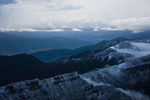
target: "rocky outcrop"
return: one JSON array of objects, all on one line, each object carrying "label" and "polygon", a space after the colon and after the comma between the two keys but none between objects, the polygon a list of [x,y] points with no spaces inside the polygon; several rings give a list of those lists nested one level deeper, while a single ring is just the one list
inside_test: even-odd
[{"label": "rocky outcrop", "polygon": [[56,63],[66,63],[75,62],[71,64],[79,64],[77,68],[79,70],[85,67],[79,68],[82,63],[88,64],[88,62],[92,62],[90,66],[96,64],[103,67],[98,68],[90,71],[83,74],[79,74],[76,72],[68,73],[41,80],[40,79],[30,80],[14,83],[4,86],[0,88],[0,100],[150,100],[150,98],[145,95],[150,95],[149,89],[150,85],[150,55],[148,55],[150,52],[149,43],[136,43],[132,41],[122,39],[119,39],[107,42],[102,45],[96,49],[89,52],[63,59],[61,59]]},{"label": "rocky outcrop", "polygon": [[[143,95],[144,93],[150,96],[149,92],[150,72],[150,64],[145,64],[138,66],[127,67],[125,64],[119,64],[121,65],[112,66],[100,69],[96,69],[92,71],[88,72],[84,74],[79,74],[76,72],[65,74],[60,75],[50,78],[42,80],[37,79],[29,81],[24,81],[11,84],[8,85],[0,88],[0,100],[137,100],[136,95],[140,95],[140,99],[137,99],[140,100],[149,100],[149,97]],[[135,90],[140,92],[128,91],[131,90]]]},{"label": "rocky outcrop", "polygon": [[91,83],[90,83],[78,74],[75,72],[73,73],[72,73],[56,76],[55,77],[43,80],[40,80],[36,79],[36,80],[20,82],[12,84],[9,85],[1,88],[0,91],[0,100],[107,100],[111,99],[112,100],[116,100],[116,98],[119,98],[119,100],[132,100],[130,96],[127,95],[120,90],[116,88],[113,86],[105,84],[95,85]]}]

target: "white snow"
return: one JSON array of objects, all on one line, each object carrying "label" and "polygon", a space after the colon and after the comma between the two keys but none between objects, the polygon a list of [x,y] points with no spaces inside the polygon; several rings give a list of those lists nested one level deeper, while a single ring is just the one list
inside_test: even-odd
[{"label": "white snow", "polygon": [[142,51],[150,51],[150,43],[142,43],[130,42],[132,45],[138,48]]},{"label": "white snow", "polygon": [[125,90],[120,88],[116,88],[119,90],[129,96],[134,100],[150,100],[150,97],[143,94],[139,92],[129,90]]},{"label": "white snow", "polygon": [[132,46],[133,44],[133,48],[135,47],[139,49],[135,50],[137,49],[131,49],[124,48],[126,49],[121,49],[116,46],[115,46],[110,47],[118,52],[122,53],[126,53],[134,55],[136,57],[140,57],[145,56],[149,54],[150,54],[150,43],[141,43],[131,42],[130,42]]},{"label": "white snow", "polygon": [[100,83],[94,81],[89,78],[82,76],[81,78],[87,82],[88,83],[93,85],[94,86],[106,85],[110,86],[110,85],[102,82],[98,82]]}]

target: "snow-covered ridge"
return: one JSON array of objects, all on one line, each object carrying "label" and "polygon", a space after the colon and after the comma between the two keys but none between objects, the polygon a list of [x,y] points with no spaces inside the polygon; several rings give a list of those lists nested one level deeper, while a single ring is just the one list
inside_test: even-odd
[{"label": "snow-covered ridge", "polygon": [[[128,41],[115,41],[115,43],[110,42],[110,44],[105,46],[94,51],[85,57],[81,56],[82,57],[71,58],[77,62],[81,61],[80,62],[88,60],[89,61],[93,60],[94,61],[101,61],[101,62],[97,64],[100,64],[104,62],[107,64],[104,68],[101,68],[93,70],[83,74],[79,74],[76,72],[69,73],[56,76],[46,79],[42,80],[37,79],[33,80],[24,81],[11,84],[8,85],[0,88],[0,100],[136,100],[138,99],[134,97],[136,96],[142,96],[137,100],[149,100],[149,97],[143,95],[143,94],[139,92],[129,91],[133,89],[137,91],[144,91],[144,93],[150,92],[146,89],[150,87],[146,86],[150,80],[149,78],[150,76],[150,57],[149,53],[142,53],[148,51],[149,52],[150,50],[149,43],[144,43]],[[115,62],[113,66],[108,65],[110,61],[114,61]],[[138,86],[143,88],[137,88],[133,86]],[[142,87],[140,82],[142,82],[142,85],[147,87]],[[71,61],[68,58],[66,62],[67,62]]]},{"label": "snow-covered ridge", "polygon": [[129,96],[134,100],[150,100],[150,97],[143,94],[139,92],[131,90],[126,90],[119,88],[118,89]]},{"label": "snow-covered ridge", "polygon": [[68,62],[72,62],[70,61],[77,63],[89,61],[90,61],[94,60],[93,61],[97,60],[97,61],[101,63],[99,64],[106,62],[108,63],[108,66],[113,65],[112,62],[110,65],[110,61],[111,62],[115,60],[117,63],[115,64],[118,64],[124,62],[126,59],[131,58],[136,58],[145,56],[149,54],[150,54],[150,43],[148,42],[139,42],[138,40],[138,42],[131,40],[124,39],[120,38],[117,39],[109,41],[106,41],[101,44],[100,42],[100,45],[96,48],[94,49],[96,50],[90,51],[88,52],[90,53],[81,53],[81,55],[79,55],[75,56],[62,59],[61,60],[60,62],[66,63]]},{"label": "snow-covered ridge", "polygon": [[140,49],[138,50],[145,51],[150,51],[150,43],[144,43],[134,42],[130,42],[132,45],[138,48]]},{"label": "snow-covered ridge", "polygon": [[[125,76],[129,75],[125,73],[116,66],[111,66],[106,68],[93,70],[84,74],[79,74],[76,72],[65,74],[60,75],[50,78],[42,80],[37,79],[29,81],[24,81],[11,84],[8,85],[0,88],[0,100],[92,100],[90,99],[99,100],[107,100],[111,99],[112,100],[116,100],[116,98],[119,100],[135,100],[135,95],[140,95],[140,99],[137,100],[143,100],[144,97],[146,99],[144,100],[149,100],[149,97],[142,94],[141,93],[122,89],[122,88],[130,86],[130,82],[133,78],[134,79],[134,83],[138,82],[138,80],[143,78],[143,76],[135,76],[134,73],[128,74],[133,77],[132,78],[128,78],[127,82]],[[148,75],[147,78],[150,76],[150,69],[149,72],[146,68],[146,73],[144,70],[140,71],[141,75]]]},{"label": "snow-covered ridge", "polygon": [[[128,41],[126,42],[123,43],[125,44],[122,43],[116,45],[111,47],[110,48],[117,51],[117,52],[131,54],[135,56],[136,57],[140,57],[145,56],[149,54],[150,54],[150,43],[146,43],[132,42]],[[127,46],[123,48],[120,46],[122,45],[126,46],[125,45]],[[127,45],[126,45],[127,43],[129,44]]]}]

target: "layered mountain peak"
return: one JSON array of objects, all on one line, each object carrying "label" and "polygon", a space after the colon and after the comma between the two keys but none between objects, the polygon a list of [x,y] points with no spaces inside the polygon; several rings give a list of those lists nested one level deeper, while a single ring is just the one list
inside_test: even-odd
[{"label": "layered mountain peak", "polygon": [[96,48],[91,51],[87,51],[74,56],[68,57],[70,58],[65,58],[58,61],[61,61],[65,63],[70,62],[70,60],[76,62],[80,62],[91,59],[98,60],[98,59],[101,60],[106,58],[107,60],[111,60],[111,58],[120,58],[117,60],[122,60],[120,61],[121,63],[123,59],[124,60],[128,58],[139,57],[145,56],[149,54],[150,54],[150,43],[141,41],[142,42],[136,42],[133,40],[126,39],[122,38],[118,38],[110,41],[104,41],[98,44],[100,45],[96,47]]},{"label": "layered mountain peak", "polygon": [[137,42],[129,41],[124,41],[126,42],[122,42],[117,45],[111,47],[112,49],[118,52],[122,53],[126,53],[131,54],[136,57],[140,57],[145,56],[149,54],[150,54],[150,43]]},{"label": "layered mountain peak", "polygon": [[[138,40],[120,39],[121,38],[109,41],[103,41],[95,46],[95,48],[89,50],[73,56],[63,58],[51,63],[46,64],[46,66],[42,67],[37,67],[38,71],[40,69],[39,75],[47,74],[48,75],[53,73],[53,77],[45,79],[37,79],[18,82],[7,85],[0,88],[0,100],[150,100],[150,98],[145,95],[150,95],[150,88],[149,90],[150,84],[150,46],[149,42],[141,40],[142,41]],[[32,71],[35,75],[38,74],[33,72],[37,69],[35,66]],[[59,73],[63,73],[63,74],[54,76],[54,75]],[[65,74],[67,71],[70,73]],[[31,69],[28,70],[31,71]]]}]

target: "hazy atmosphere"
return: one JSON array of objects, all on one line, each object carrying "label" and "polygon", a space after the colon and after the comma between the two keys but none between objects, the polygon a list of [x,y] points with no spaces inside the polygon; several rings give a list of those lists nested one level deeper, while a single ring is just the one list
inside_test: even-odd
[{"label": "hazy atmosphere", "polygon": [[0,100],[150,100],[150,0],[0,0]]}]

